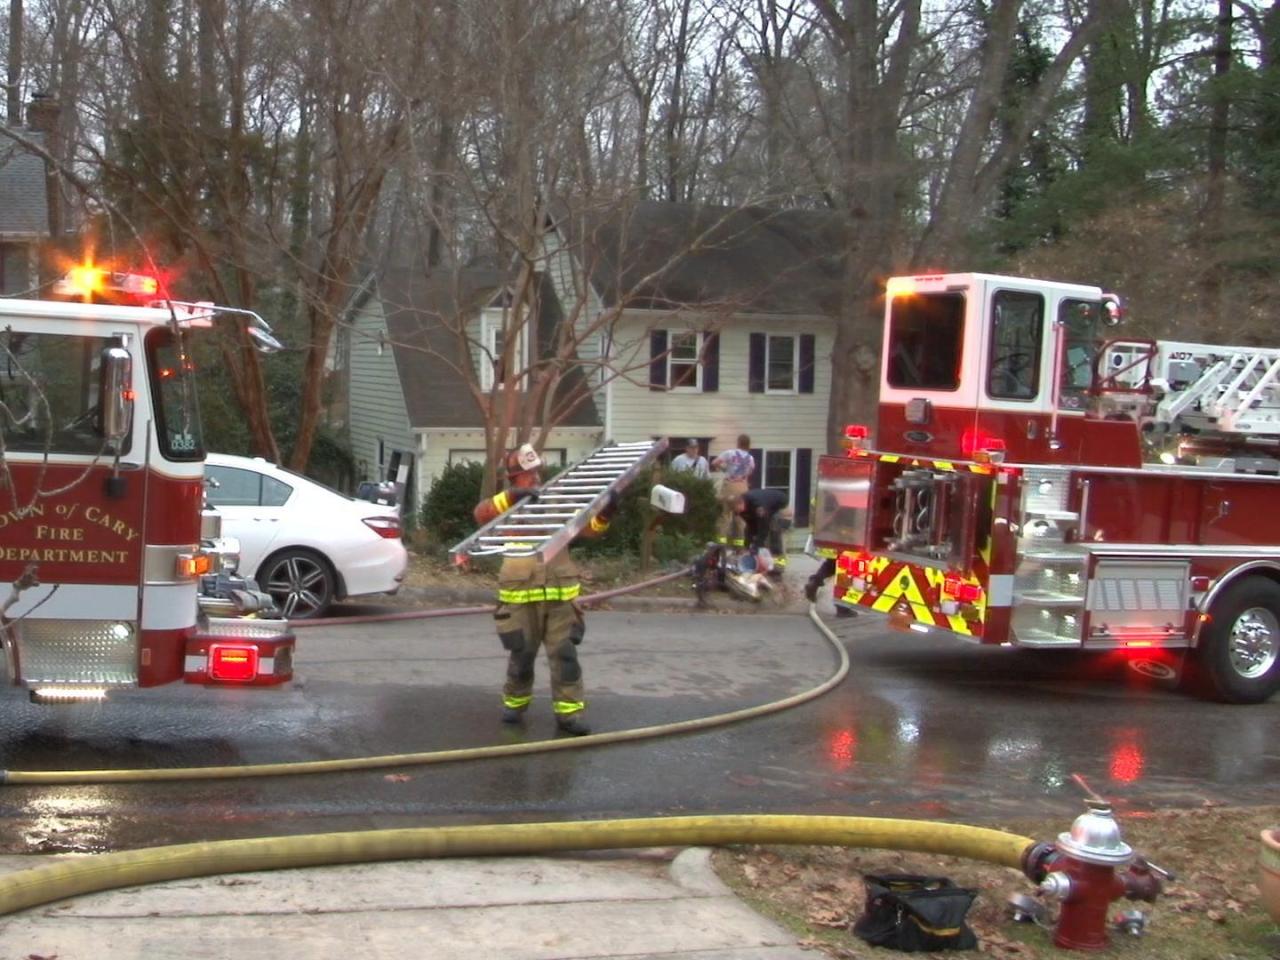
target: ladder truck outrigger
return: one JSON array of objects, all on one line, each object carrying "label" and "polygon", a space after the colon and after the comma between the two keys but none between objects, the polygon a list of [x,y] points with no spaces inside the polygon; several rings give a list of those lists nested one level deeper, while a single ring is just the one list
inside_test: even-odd
[{"label": "ladder truck outrigger", "polygon": [[180,680],[206,685],[277,686],[292,678],[293,635],[267,595],[234,574],[239,544],[220,536],[216,513],[204,509],[203,449],[188,336],[229,313],[263,350],[279,348],[264,321],[250,312],[164,298],[155,277],[82,266],[54,284],[50,300],[0,299],[0,580],[12,585],[0,599],[0,635],[9,679],[39,703],[102,699],[114,688],[155,686]]},{"label": "ladder truck outrigger", "polygon": [[834,600],[852,609],[883,612],[894,627],[922,632],[944,630],[973,641],[1035,649],[1110,650],[1145,659],[1183,650],[1182,680],[1205,696],[1234,703],[1265,702],[1280,683],[1280,350],[1103,337],[1120,316],[1119,300],[1097,287],[963,272],[889,279],[874,446],[869,425],[845,427],[846,456],[820,458],[814,521],[814,544],[836,557]]}]

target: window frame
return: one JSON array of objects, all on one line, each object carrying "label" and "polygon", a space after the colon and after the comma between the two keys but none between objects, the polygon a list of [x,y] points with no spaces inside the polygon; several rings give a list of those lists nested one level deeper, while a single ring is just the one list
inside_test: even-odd
[{"label": "window frame", "polygon": [[[789,500],[788,505],[794,509],[796,469],[796,448],[779,448],[761,447],[758,468],[761,488],[787,489]],[[776,454],[787,454],[787,483],[783,484],[769,482],[769,459],[771,454]]]},{"label": "window frame", "polygon": [[[666,365],[667,392],[694,393],[703,392],[705,332],[694,330],[678,330],[671,329],[667,331],[668,341]],[[693,338],[694,354],[693,359],[676,359],[676,340],[684,337]],[[692,366],[694,371],[694,382],[677,385],[674,369],[677,365],[683,368]]]},{"label": "window frame", "polygon": [[[999,288],[991,293],[988,328],[990,335],[983,386],[987,399],[1003,402],[1028,404],[1037,402],[1040,398],[1041,367],[1043,363],[1044,340],[1047,309],[1046,298],[1042,292],[1007,288]],[[1004,349],[1010,344],[1002,343],[997,335],[996,325],[999,320],[998,306],[1002,296],[1017,299],[1034,300],[1039,303],[1038,317],[1029,343],[1030,351],[1019,349]],[[1027,368],[1031,374],[1027,395],[994,392],[993,381],[996,371],[997,350],[1005,358],[1029,354],[1030,360]],[[1016,382],[1015,374],[1006,370],[1006,376],[1011,378],[1009,382]],[[1013,343],[1014,348],[1024,344]]]},{"label": "window frame", "polygon": [[[947,291],[895,295],[889,305],[886,337],[884,381],[889,389],[914,392],[958,393],[964,380],[966,325],[968,321],[968,298],[963,291]],[[917,318],[917,312],[906,313],[911,303],[919,300],[940,301],[953,301],[956,307],[947,316],[957,321],[953,344],[955,348],[954,364],[948,386],[944,386],[923,382],[926,378],[918,375],[913,383],[900,375],[905,371],[895,349],[903,334],[898,318]],[[922,317],[926,321],[933,320],[935,329],[928,332],[931,342],[936,343],[936,318]],[[923,341],[925,334],[914,329],[911,334],[916,334]],[[903,302],[904,312],[898,313],[899,300]]]},{"label": "window frame", "polygon": [[[496,376],[500,355],[497,348],[497,336],[506,330],[507,307],[487,307],[481,310],[479,343],[480,349],[480,386],[483,391],[492,391],[495,387],[505,389],[504,379]],[[519,330],[514,356],[520,374],[515,383],[516,389],[523,389],[528,370],[526,324]]]},{"label": "window frame", "polygon": [[[764,380],[764,393],[778,395],[794,395],[798,393],[799,387],[799,369],[800,339],[798,334],[781,334],[765,333]],[[773,344],[775,340],[787,340],[791,342],[790,386],[785,388],[770,386],[771,375]]]}]

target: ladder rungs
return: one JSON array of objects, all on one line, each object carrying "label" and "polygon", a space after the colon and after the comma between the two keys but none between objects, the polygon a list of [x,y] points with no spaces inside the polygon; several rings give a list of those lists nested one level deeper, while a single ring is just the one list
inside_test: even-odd
[{"label": "ladder rungs", "polygon": [[522,537],[516,540],[509,536],[483,536],[478,538],[480,542],[489,543],[501,543],[505,544],[514,542],[518,543],[524,541],[535,542],[548,540],[550,537],[546,535],[536,535],[532,536]]}]

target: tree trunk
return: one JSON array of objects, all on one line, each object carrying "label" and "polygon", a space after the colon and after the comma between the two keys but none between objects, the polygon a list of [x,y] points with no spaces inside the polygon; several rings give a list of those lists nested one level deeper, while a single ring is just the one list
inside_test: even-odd
[{"label": "tree trunk", "polygon": [[22,125],[22,93],[21,84],[23,60],[24,5],[23,0],[10,0],[9,9],[9,34],[7,74],[6,78],[7,108],[6,116],[8,125],[16,128]]}]

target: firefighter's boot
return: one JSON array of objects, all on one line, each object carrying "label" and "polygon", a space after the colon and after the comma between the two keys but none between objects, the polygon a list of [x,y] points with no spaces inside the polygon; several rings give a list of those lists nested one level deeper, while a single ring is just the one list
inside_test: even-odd
[{"label": "firefighter's boot", "polygon": [[507,706],[503,708],[501,720],[503,724],[507,724],[512,725],[524,723],[525,708],[518,708]]},{"label": "firefighter's boot", "polygon": [[559,732],[572,736],[582,736],[590,734],[591,730],[589,726],[580,715],[576,713],[557,717],[556,724]]}]

